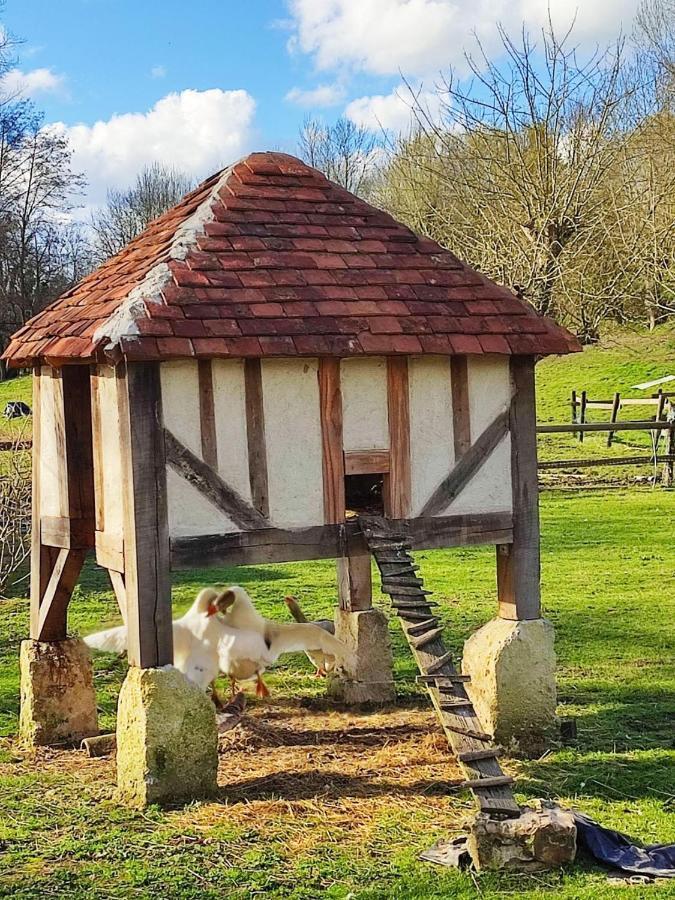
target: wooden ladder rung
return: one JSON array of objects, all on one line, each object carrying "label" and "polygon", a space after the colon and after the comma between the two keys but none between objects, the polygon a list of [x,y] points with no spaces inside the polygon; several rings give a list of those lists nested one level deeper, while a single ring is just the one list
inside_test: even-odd
[{"label": "wooden ladder rung", "polygon": [[404,609],[408,608],[427,609],[431,610],[432,607],[436,607],[439,605],[437,601],[423,600],[415,600],[411,599],[403,600],[404,599],[398,600],[392,600],[392,607],[396,609]]},{"label": "wooden ladder rung", "polygon": [[382,575],[382,585],[384,590],[386,590],[390,587],[395,590],[402,587],[413,588],[421,588],[423,585],[423,580],[412,573],[399,576]]},{"label": "wooden ladder rung", "polygon": [[408,551],[412,549],[412,544],[410,540],[390,540],[380,539],[382,540],[369,539],[367,542],[370,550],[376,552],[380,551],[387,552]]},{"label": "wooden ladder rung", "polygon": [[415,649],[420,649],[437,638],[442,636],[444,630],[442,626],[431,630],[419,637],[411,639],[411,642]]},{"label": "wooden ladder rung", "polygon": [[475,791],[476,790],[504,787],[514,784],[515,778],[506,775],[498,776],[467,780],[463,782],[461,786]]},{"label": "wooden ladder rung", "polygon": [[452,650],[447,652],[438,657],[428,665],[426,675],[432,675],[438,672],[447,664],[452,662],[454,654]]},{"label": "wooden ladder rung", "polygon": [[[425,674],[420,674],[416,676],[416,682],[427,684],[434,684],[437,688],[452,687],[452,684],[461,683],[467,683],[471,680],[470,676],[457,673],[447,674],[434,674],[429,673]],[[440,683],[443,679],[450,683],[447,685]]]},{"label": "wooden ladder rung", "polygon": [[460,752],[457,757],[460,763],[469,763],[486,760],[499,758],[501,755],[501,751],[496,748],[489,748],[489,749]]},{"label": "wooden ladder rung", "polygon": [[[414,576],[414,572],[419,571],[419,565],[408,565],[410,566],[403,567],[391,572],[382,573],[382,579],[404,576]],[[384,565],[396,565],[394,563]]]},{"label": "wooden ladder rung", "polygon": [[442,710],[450,710],[458,708],[472,708],[473,706],[472,702],[467,698],[461,698],[446,699],[439,700],[439,705]]},{"label": "wooden ladder rung", "polygon": [[414,636],[421,635],[428,631],[429,629],[438,625],[440,620],[437,617],[433,616],[413,625],[406,626],[407,633]]},{"label": "wooden ladder rung", "polygon": [[385,583],[384,580],[382,584],[384,591],[397,598],[414,597],[418,597],[420,598],[429,596],[433,594],[433,592],[417,586],[412,586],[396,585],[389,588],[384,587]]},{"label": "wooden ladder rung", "polygon": [[429,611],[424,609],[415,609],[403,607],[396,610],[396,614],[406,619],[422,621],[429,618]]},{"label": "wooden ladder rung", "polygon": [[407,553],[401,551],[401,556],[393,556],[381,555],[376,551],[372,554],[375,556],[376,562],[380,565],[397,564],[408,563],[412,564],[411,560]]},{"label": "wooden ladder rung", "polygon": [[475,730],[452,724],[444,723],[445,728],[455,733],[481,741],[492,741],[492,736],[484,732],[475,731]]}]

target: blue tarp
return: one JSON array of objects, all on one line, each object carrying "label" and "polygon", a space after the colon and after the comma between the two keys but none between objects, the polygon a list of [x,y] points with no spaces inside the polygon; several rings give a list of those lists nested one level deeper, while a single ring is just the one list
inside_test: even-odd
[{"label": "blue tarp", "polygon": [[629,837],[617,831],[601,826],[582,814],[574,812],[574,816],[577,827],[577,845],[584,848],[598,861],[624,872],[657,878],[675,878],[675,844],[650,845],[643,848],[635,845]]}]

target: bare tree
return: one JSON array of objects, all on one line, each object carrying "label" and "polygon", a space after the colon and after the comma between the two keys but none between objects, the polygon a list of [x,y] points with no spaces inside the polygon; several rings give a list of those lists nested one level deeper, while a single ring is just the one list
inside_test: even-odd
[{"label": "bare tree", "polygon": [[333,125],[326,124],[316,119],[306,118],[300,130],[299,139],[299,154],[304,161],[323,172],[326,177],[355,194],[363,194],[367,192],[374,168],[378,149],[382,142],[376,134],[344,117],[339,117]]},{"label": "bare tree", "polygon": [[625,94],[620,83],[622,43],[582,60],[568,33],[560,41],[551,29],[543,31],[537,44],[524,31],[517,42],[500,29],[502,52],[495,62],[479,46],[478,57],[466,57],[472,76],[466,88],[450,74],[439,88],[442,111],[440,123],[431,119],[422,107],[417,107],[418,134],[403,142],[395,163],[398,180],[409,181],[408,202],[422,206],[417,215],[427,230],[488,274],[516,288],[544,314],[552,314],[568,262],[590,249],[595,222],[602,216],[602,188],[620,149],[621,115]]},{"label": "bare tree", "polygon": [[177,203],[194,186],[194,182],[186,175],[172,168],[156,163],[145,167],[139,174],[133,186],[125,190],[108,190],[106,206],[93,214],[91,224],[94,235],[93,250],[98,261],[103,261],[121,250],[126,244],[147,227],[149,223]]},{"label": "bare tree", "polygon": [[634,34],[636,42],[654,73],[659,86],[671,105],[675,96],[675,0],[642,0],[636,16]]},{"label": "bare tree", "polygon": [[3,454],[3,472],[0,478],[0,598],[6,597],[8,589],[21,580],[28,577],[26,562],[30,554],[31,532],[31,452],[26,450],[23,435],[18,435],[11,449]]}]

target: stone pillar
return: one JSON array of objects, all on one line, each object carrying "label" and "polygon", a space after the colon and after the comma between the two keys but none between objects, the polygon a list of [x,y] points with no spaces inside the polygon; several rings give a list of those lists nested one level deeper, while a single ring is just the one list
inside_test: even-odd
[{"label": "stone pillar", "polygon": [[387,618],[381,611],[372,607],[371,555],[363,552],[358,553],[349,548],[347,554],[337,561],[339,606],[335,614],[335,636],[347,646],[356,660],[356,669],[331,676],[328,685],[328,695],[347,704],[374,703],[389,703],[395,699],[392,669],[392,659]]},{"label": "stone pillar", "polygon": [[373,703],[389,703],[395,701],[395,692],[392,670],[392,657],[387,618],[381,610],[372,608],[365,610],[351,612],[339,609],[335,612],[335,636],[344,643],[356,655],[356,669],[330,678],[328,688],[329,695],[348,704]]},{"label": "stone pillar", "polygon": [[556,704],[554,630],[550,622],[542,618],[520,621],[495,618],[475,632],[465,643],[462,665],[463,672],[472,678],[467,688],[482,727],[499,743],[509,747],[515,740],[524,752],[538,751],[544,746],[555,725]]},{"label": "stone pillar", "polygon": [[143,669],[131,666],[119,694],[117,725],[117,767],[118,799],[129,806],[142,807],[152,803],[166,803],[191,800],[212,796],[217,788],[218,744],[215,708],[205,693],[173,666]]},{"label": "stone pillar", "polygon": [[32,746],[60,744],[78,744],[83,738],[98,734],[97,713],[91,659],[88,647],[79,638],[57,641],[23,640],[20,651],[20,680],[21,706],[19,730],[21,739]]}]

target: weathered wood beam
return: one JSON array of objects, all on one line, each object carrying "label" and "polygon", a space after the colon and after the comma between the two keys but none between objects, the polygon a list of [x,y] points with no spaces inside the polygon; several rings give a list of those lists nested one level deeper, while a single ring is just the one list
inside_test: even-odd
[{"label": "weathered wood beam", "polygon": [[123,622],[127,624],[127,596],[123,573],[110,569],[109,568],[108,573]]},{"label": "weathered wood beam", "polygon": [[56,641],[65,640],[67,633],[66,622],[68,605],[82,568],[86,554],[85,550],[60,549],[54,563],[52,571],[40,604],[37,633],[32,636],[39,641]]},{"label": "weathered wood beam", "polygon": [[344,466],[346,475],[359,474],[378,474],[390,472],[390,450],[371,450],[369,451],[346,451],[344,454]]},{"label": "weathered wood beam", "polygon": [[[364,555],[367,549],[357,522],[351,521],[343,525],[336,524],[289,530],[268,528],[230,534],[210,535],[171,539],[171,564],[173,569],[227,565],[242,565],[315,559],[335,559],[344,556],[348,542],[352,545],[354,555]],[[474,514],[393,521],[392,525],[406,529],[414,549],[430,549],[466,545],[508,543],[512,538],[510,513]]]},{"label": "weathered wood beam", "polygon": [[215,412],[212,370],[212,361],[208,359],[198,359],[198,370],[199,407],[200,419],[200,430],[202,457],[205,463],[217,472],[218,469],[217,438],[215,420]]},{"label": "weathered wood beam", "polygon": [[264,416],[261,359],[246,359],[244,363],[245,397],[248,452],[249,476],[252,502],[253,506],[266,520],[269,516],[269,497],[266,442]]},{"label": "weathered wood beam", "polygon": [[423,506],[420,516],[434,516],[447,508],[450,504],[461,492],[476,474],[493,451],[505,436],[509,428],[509,411],[507,410],[497,416],[472,445],[438,486]]},{"label": "weathered wood beam", "polygon": [[468,360],[466,356],[452,356],[450,360],[451,372],[451,387],[453,430],[454,458],[456,463],[468,451],[471,445],[470,407],[469,396],[468,367]]},{"label": "weathered wood beam", "polygon": [[218,509],[224,513],[239,527],[246,530],[266,527],[269,523],[267,518],[249,504],[212,469],[179,441],[168,429],[164,429],[164,442],[166,450],[166,462],[182,477],[197,490]]},{"label": "weathered wood beam", "polygon": [[390,467],[389,474],[385,476],[385,502],[387,515],[393,518],[403,518],[410,514],[411,500],[410,414],[408,359],[404,356],[387,358],[387,387],[390,452]]},{"label": "weathered wood beam", "polygon": [[343,419],[342,398],[340,382],[340,360],[335,358],[319,358],[318,374],[320,412],[321,420],[324,520],[328,525],[343,522],[345,517],[345,462],[343,456]]},{"label": "weathered wood beam", "polygon": [[159,364],[155,363],[128,363],[118,369],[118,401],[122,463],[124,506],[124,565],[126,594],[129,664],[145,668],[162,666],[173,662],[173,645],[166,477],[166,466]]},{"label": "weathered wood beam", "polygon": [[534,361],[532,357],[511,357],[510,364],[512,398],[510,409],[512,503],[513,515],[513,540],[510,545],[497,545],[497,581],[500,617],[516,620],[535,619],[540,616],[540,547],[538,493]]},{"label": "weathered wood beam", "polygon": [[41,538],[43,544],[52,547],[70,549],[84,549],[92,547],[94,543],[94,519],[72,518],[64,516],[42,516],[40,520]]}]

